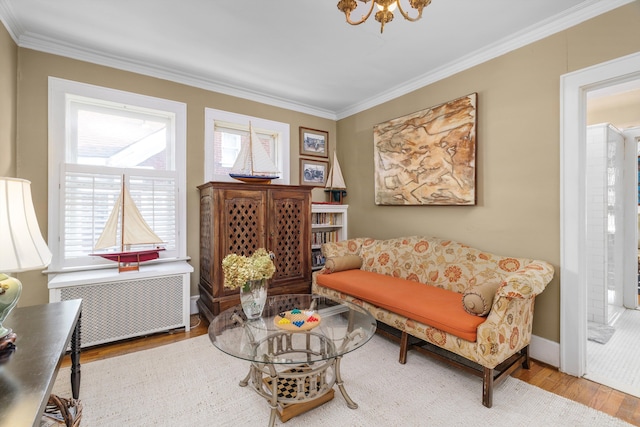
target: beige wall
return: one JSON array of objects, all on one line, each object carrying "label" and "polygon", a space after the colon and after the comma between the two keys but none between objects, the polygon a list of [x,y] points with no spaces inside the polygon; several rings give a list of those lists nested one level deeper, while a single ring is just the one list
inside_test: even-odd
[{"label": "beige wall", "polygon": [[[389,102],[336,122],[161,80],[25,49],[18,49],[17,175],[32,180],[37,214],[46,237],[47,198],[47,75],[186,102],[188,106],[187,186],[188,190],[188,254],[196,271],[192,278],[192,294],[197,294],[198,248],[198,197],[196,186],[203,182],[203,108],[210,107],[291,123],[292,178],[295,183],[299,174],[297,160],[299,149],[298,126],[329,130],[332,149],[337,146],[339,158],[348,187],[349,221],[350,236],[396,237],[401,235],[426,234],[455,239],[485,250],[507,255],[540,258],[559,266],[559,78],[562,74],[635,52],[640,51],[640,1],[629,5]],[[372,129],[375,124],[438,104],[474,92],[478,93],[478,140],[477,173],[478,205],[471,207],[403,207],[375,206],[373,196],[373,156]],[[559,281],[557,272],[554,280],[537,301],[534,334],[559,342]],[[20,276],[26,285],[20,305],[44,303],[48,300],[46,278],[39,273],[26,273]],[[0,32],[0,59],[12,56],[3,49],[4,35]],[[324,197],[321,192],[313,197],[318,200]]]},{"label": "beige wall", "polygon": [[[61,78],[183,102],[187,105],[187,253],[196,272],[191,276],[191,294],[197,295],[199,244],[199,195],[196,187],[203,183],[204,169],[204,108],[208,107],[260,117],[290,124],[291,144],[291,180],[293,184],[298,183],[299,177],[299,126],[329,131],[330,138],[335,137],[336,127],[335,121],[316,117],[171,82],[61,57],[28,49],[20,48],[18,53],[19,61],[18,67],[19,71],[18,135],[17,170],[18,176],[31,180],[35,207],[43,234],[47,237],[47,142],[48,76]],[[25,285],[20,302],[21,306],[48,303],[48,291],[45,276],[38,272],[21,273],[20,278]],[[313,191],[315,200],[325,200],[323,191],[319,189]]]},{"label": "beige wall", "polygon": [[16,173],[15,166],[16,157],[15,159],[16,117],[16,87],[17,83],[16,79],[17,69],[17,47],[3,25],[0,25],[0,176],[7,176],[14,177]]},{"label": "beige wall", "polygon": [[593,99],[589,99],[587,106],[587,125],[603,123],[610,123],[620,130],[636,127],[640,126],[640,89],[637,89],[615,95]]},{"label": "beige wall", "polygon": [[[458,240],[476,247],[500,254],[543,259],[552,263],[558,270],[560,262],[560,217],[559,190],[560,76],[565,73],[640,51],[640,1],[614,11],[381,105],[338,121],[338,156],[349,191],[349,235],[385,238],[416,234],[431,235]],[[477,175],[478,204],[472,207],[416,206],[375,206],[374,197],[373,125],[447,101],[473,92],[478,92]],[[533,334],[559,343],[560,308],[559,275],[557,271],[555,277],[544,293],[537,298]]]}]

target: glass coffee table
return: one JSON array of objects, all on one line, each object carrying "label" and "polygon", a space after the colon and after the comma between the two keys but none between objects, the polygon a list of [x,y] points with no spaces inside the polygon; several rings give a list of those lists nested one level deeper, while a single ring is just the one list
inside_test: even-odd
[{"label": "glass coffee table", "polygon": [[240,382],[240,386],[251,385],[256,392],[267,400],[271,409],[269,426],[274,426],[276,414],[282,422],[331,400],[334,394],[333,385],[337,385],[349,408],[356,409],[358,405],[350,398],[345,389],[340,371],[340,361],[344,355],[362,346],[371,339],[376,329],[376,320],[365,308],[343,301],[337,302],[324,297],[302,294],[298,295],[283,295],[268,297],[262,316],[254,320],[247,320],[240,305],[227,309],[214,318],[209,327],[208,334],[214,346],[225,353],[250,362],[249,373]]}]

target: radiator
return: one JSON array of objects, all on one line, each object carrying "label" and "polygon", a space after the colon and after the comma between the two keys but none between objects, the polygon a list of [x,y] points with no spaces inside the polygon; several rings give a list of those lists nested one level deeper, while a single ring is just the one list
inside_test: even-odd
[{"label": "radiator", "polygon": [[189,274],[155,274],[148,271],[141,274],[131,273],[117,274],[118,280],[107,280],[103,278],[91,280],[72,281],[66,283],[62,280],[57,281],[54,288],[50,285],[50,301],[82,299],[81,346],[86,347],[183,327],[189,331]]}]

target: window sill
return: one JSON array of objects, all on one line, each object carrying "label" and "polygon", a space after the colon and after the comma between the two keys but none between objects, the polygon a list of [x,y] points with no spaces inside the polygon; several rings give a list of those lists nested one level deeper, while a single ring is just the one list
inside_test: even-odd
[{"label": "window sill", "polygon": [[117,264],[107,267],[102,266],[98,267],[84,267],[59,271],[48,270],[43,273],[49,274],[48,288],[51,289],[89,283],[95,283],[108,282],[116,280],[131,279],[139,279],[163,275],[191,273],[195,270],[188,262],[191,258],[173,258],[171,259],[163,259],[145,263],[140,265],[139,271],[126,272],[122,273],[118,272]]}]

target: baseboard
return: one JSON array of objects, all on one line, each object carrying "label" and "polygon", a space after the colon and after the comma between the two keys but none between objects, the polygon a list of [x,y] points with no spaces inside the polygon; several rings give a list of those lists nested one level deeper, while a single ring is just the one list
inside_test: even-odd
[{"label": "baseboard", "polygon": [[560,352],[559,347],[559,343],[533,335],[532,336],[530,346],[530,357],[534,359],[557,368],[559,367],[559,356]]},{"label": "baseboard", "polygon": [[200,295],[190,296],[190,313],[191,315],[200,313],[196,303]]}]

